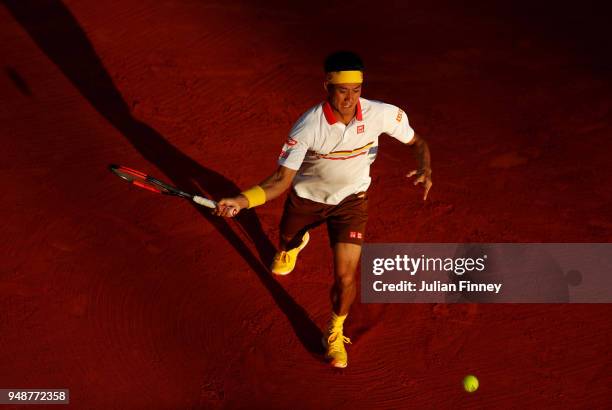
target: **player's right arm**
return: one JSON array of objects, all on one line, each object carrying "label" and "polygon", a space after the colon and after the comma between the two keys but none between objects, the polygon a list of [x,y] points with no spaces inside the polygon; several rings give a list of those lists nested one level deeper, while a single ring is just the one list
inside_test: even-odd
[{"label": "player's right arm", "polygon": [[313,117],[309,115],[312,110],[302,116],[294,125],[287,140],[284,145],[278,159],[278,167],[275,172],[259,184],[243,192],[238,196],[231,198],[225,198],[218,202],[218,206],[213,212],[216,216],[234,217],[242,208],[250,208],[261,205],[279,196],[291,186],[293,180],[303,161],[308,150],[312,147],[314,136],[312,129],[309,125]]},{"label": "player's right arm", "polygon": [[[279,165],[275,172],[265,179],[258,185],[264,191],[266,202],[279,196],[289,188],[295,176],[297,171],[281,165]],[[229,217],[234,217],[241,209],[250,207],[248,195],[241,194],[232,198],[225,198],[219,201],[216,208],[212,211],[214,215]]]}]

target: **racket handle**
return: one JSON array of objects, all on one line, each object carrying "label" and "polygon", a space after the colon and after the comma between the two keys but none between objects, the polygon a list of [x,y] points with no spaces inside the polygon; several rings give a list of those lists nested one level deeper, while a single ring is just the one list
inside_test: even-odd
[{"label": "racket handle", "polygon": [[194,195],[192,199],[196,203],[203,206],[210,208],[216,208],[217,204],[216,202],[200,196],[196,195]]}]

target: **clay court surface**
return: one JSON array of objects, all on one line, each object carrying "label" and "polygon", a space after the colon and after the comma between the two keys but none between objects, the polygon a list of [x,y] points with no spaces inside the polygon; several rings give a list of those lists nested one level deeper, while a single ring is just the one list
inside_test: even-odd
[{"label": "clay court surface", "polygon": [[[360,2],[348,7],[344,2],[275,2],[8,0],[0,5],[0,115],[2,195],[0,298],[0,388],[69,388],[74,409],[361,408],[612,408],[611,305],[445,305],[355,304],[344,331],[352,339],[347,370],[334,372],[323,360],[319,340],[330,311],[328,296],[332,277],[332,260],[325,227],[316,229],[293,274],[279,279],[265,269],[276,245],[283,199],[242,214],[236,221],[219,219],[189,202],[132,188],[107,171],[111,162],[132,166],[183,188],[218,199],[252,186],[271,173],[289,129],[303,111],[322,100],[322,58],[335,49],[350,48],[360,53],[368,66],[363,96],[399,105],[431,146],[434,185],[427,203],[403,175],[415,167],[410,149],[383,135],[373,174],[367,242],[608,242],[612,239],[611,68],[608,12],[590,1],[566,7],[554,2],[476,2],[466,9],[457,2]],[[477,375],[482,387],[471,396],[462,390],[461,379],[469,373]]]}]

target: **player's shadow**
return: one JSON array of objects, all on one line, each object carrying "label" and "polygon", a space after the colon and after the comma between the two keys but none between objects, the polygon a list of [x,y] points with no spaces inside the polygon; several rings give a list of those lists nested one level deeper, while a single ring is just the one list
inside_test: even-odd
[{"label": "player's shadow", "polygon": [[27,83],[19,73],[12,67],[6,66],[8,67],[4,67],[4,71],[8,78],[12,81],[15,86],[22,94],[31,98],[32,94],[31,89]]},{"label": "player's shadow", "polygon": [[[209,196],[217,198],[221,195],[240,192],[236,184],[217,172],[198,163],[171,144],[158,132],[146,124],[134,118],[83,30],[67,7],[60,0],[3,0],[4,5],[50,60],[54,62],[63,73],[100,114],[105,118],[150,162],[154,164],[176,185],[187,191],[200,192],[202,188]],[[263,231],[259,220],[253,211],[245,211],[236,219],[255,244],[260,257],[253,253],[232,229],[226,220],[211,215],[209,210],[194,205],[201,215],[219,231],[246,261],[272,296],[277,305],[287,317],[299,339],[308,351],[319,354],[321,350],[320,343],[321,332],[306,313],[271,275],[267,268],[276,249]]]}]

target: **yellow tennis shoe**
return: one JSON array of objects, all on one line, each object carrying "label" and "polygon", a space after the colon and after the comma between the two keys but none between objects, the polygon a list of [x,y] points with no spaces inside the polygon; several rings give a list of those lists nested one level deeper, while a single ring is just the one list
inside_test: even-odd
[{"label": "yellow tennis shoe", "polygon": [[308,244],[309,240],[309,234],[307,231],[303,236],[301,244],[297,247],[287,251],[281,251],[277,252],[274,258],[273,262],[271,266],[271,270],[274,274],[279,275],[286,275],[290,273],[295,267],[298,255],[301,250]]},{"label": "yellow tennis shoe", "polygon": [[342,327],[336,327],[338,326],[329,329],[323,339],[323,344],[326,350],[326,354],[325,355],[326,359],[330,360],[333,367],[340,368],[346,368],[348,364],[347,352],[344,345],[345,343],[352,344],[349,338],[344,336]]}]

